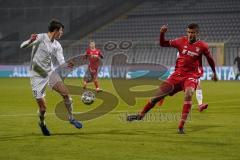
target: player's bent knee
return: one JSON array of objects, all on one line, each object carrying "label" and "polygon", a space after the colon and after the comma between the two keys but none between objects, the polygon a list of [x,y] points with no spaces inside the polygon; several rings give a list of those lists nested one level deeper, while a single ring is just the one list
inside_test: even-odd
[{"label": "player's bent knee", "polygon": [[159,96],[161,97],[155,97],[150,100],[151,103],[154,104],[158,103],[160,100],[164,98],[164,96]]},{"label": "player's bent knee", "polygon": [[45,99],[43,98],[40,98],[36,99],[37,102],[41,111],[45,111],[46,110]]},{"label": "player's bent knee", "polygon": [[58,93],[60,93],[60,94],[64,99],[69,97],[69,93],[67,91],[63,91]]},{"label": "player's bent knee", "polygon": [[67,88],[63,87],[61,89],[60,88],[58,92],[61,96],[66,97],[69,95],[69,92]]},{"label": "player's bent knee", "polygon": [[191,99],[194,93],[194,89],[192,88],[187,88],[185,91],[185,98],[190,99]]},{"label": "player's bent knee", "polygon": [[60,81],[56,83],[53,87],[54,90],[63,96],[65,96],[69,94],[69,92],[67,88],[63,83],[64,82],[60,82]]}]

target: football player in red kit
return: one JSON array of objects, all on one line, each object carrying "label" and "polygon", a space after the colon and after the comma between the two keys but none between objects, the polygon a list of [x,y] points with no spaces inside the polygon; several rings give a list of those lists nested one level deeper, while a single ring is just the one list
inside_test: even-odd
[{"label": "football player in red kit", "polygon": [[[199,77],[198,84],[196,90],[196,99],[198,103],[198,108],[199,112],[201,112],[206,109],[208,108],[208,104],[204,103],[203,102],[203,97],[201,84],[201,80]],[[202,61],[200,61],[199,68],[200,69],[198,69],[201,76],[203,75],[203,70]],[[162,106],[162,105],[164,101],[164,99],[163,99],[157,103],[159,104],[157,105],[161,106]],[[177,52],[177,57],[179,56],[179,52]]]},{"label": "football player in red kit", "polygon": [[95,47],[95,43],[94,41],[90,41],[89,44],[89,48],[87,48],[85,53],[89,61],[88,69],[87,70],[84,77],[83,88],[85,89],[88,83],[93,81],[97,92],[102,91],[99,87],[99,84],[97,79],[98,77],[98,72],[99,66],[103,57],[102,53],[101,53],[100,49],[99,49]]},{"label": "football player in red kit", "polygon": [[165,47],[173,47],[178,49],[179,55],[176,61],[175,70],[173,74],[164,82],[160,86],[159,90],[155,97],[154,97],[148,102],[140,113],[136,115],[129,115],[127,118],[128,121],[138,120],[142,120],[147,112],[153,108],[157,102],[161,101],[164,97],[168,96],[172,96],[176,93],[180,91],[184,91],[184,101],[181,118],[178,127],[178,134],[184,134],[184,125],[192,106],[192,98],[193,94],[197,87],[198,83],[198,80],[202,74],[198,71],[201,63],[202,55],[206,57],[209,64],[213,72],[212,80],[217,81],[217,75],[215,69],[215,64],[213,59],[210,53],[207,43],[203,41],[198,39],[199,28],[198,24],[193,23],[188,25],[187,30],[187,36],[183,36],[173,40],[165,40],[165,34],[169,28],[165,25],[163,25],[160,30],[160,46]]}]

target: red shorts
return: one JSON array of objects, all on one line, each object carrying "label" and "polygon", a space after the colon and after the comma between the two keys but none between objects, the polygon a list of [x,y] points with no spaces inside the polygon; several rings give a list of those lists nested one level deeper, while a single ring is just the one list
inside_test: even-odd
[{"label": "red shorts", "polygon": [[84,81],[88,82],[92,82],[93,80],[97,79],[98,75],[98,68],[92,68],[89,66],[84,76]]},{"label": "red shorts", "polygon": [[199,79],[193,76],[185,76],[178,74],[172,74],[160,87],[161,90],[165,93],[170,96],[172,96],[176,93],[184,90],[189,87],[194,88],[196,90],[199,80]]}]

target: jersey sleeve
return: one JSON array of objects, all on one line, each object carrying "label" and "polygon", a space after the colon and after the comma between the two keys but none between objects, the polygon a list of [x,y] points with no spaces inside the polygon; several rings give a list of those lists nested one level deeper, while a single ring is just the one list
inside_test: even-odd
[{"label": "jersey sleeve", "polygon": [[215,67],[215,63],[209,49],[209,46],[206,44],[204,44],[203,47],[203,53],[207,59],[208,62],[214,74],[215,73],[216,73]]},{"label": "jersey sleeve", "polygon": [[209,46],[207,44],[203,44],[202,46],[203,50],[203,54],[206,56],[210,55],[211,57],[210,49],[209,51]]},{"label": "jersey sleeve", "polygon": [[160,33],[159,41],[159,45],[162,47],[170,47],[169,40],[165,40],[165,33],[160,32],[162,33]]},{"label": "jersey sleeve", "polygon": [[177,38],[175,39],[169,40],[169,43],[171,47],[178,48],[179,44],[179,43],[181,40],[181,38]]},{"label": "jersey sleeve", "polygon": [[21,43],[20,48],[28,48],[38,44],[42,41],[43,37],[43,34],[37,34],[37,35],[36,39],[32,42],[30,42],[30,39],[27,40]]},{"label": "jersey sleeve", "polygon": [[54,52],[54,56],[55,56],[60,66],[61,65],[65,63],[65,60],[63,54],[63,49],[60,44],[59,44],[56,50],[56,52]]}]

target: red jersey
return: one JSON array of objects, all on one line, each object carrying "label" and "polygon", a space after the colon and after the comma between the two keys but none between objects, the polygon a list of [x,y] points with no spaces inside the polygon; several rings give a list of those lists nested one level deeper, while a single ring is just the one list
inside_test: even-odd
[{"label": "red jersey", "polygon": [[[199,63],[199,67],[198,70],[200,75],[202,76],[204,71],[203,72],[202,60],[202,58]],[[179,52],[177,52],[177,58],[179,56]]]},{"label": "red jersey", "polygon": [[177,74],[186,75],[191,75],[195,77],[201,77],[203,73],[202,66],[202,57],[203,53],[206,57],[211,57],[211,55],[209,51],[207,43],[203,42],[204,41],[199,40],[191,44],[188,42],[188,38],[185,36],[169,41],[169,47],[173,47],[179,50],[179,55],[176,61],[175,69],[175,73]]},{"label": "red jersey", "polygon": [[100,63],[100,58],[102,58],[102,54],[99,48],[98,50],[97,48],[93,50],[89,48],[87,48],[86,51],[86,55],[88,56],[89,62],[89,67],[92,69],[97,69]]}]

